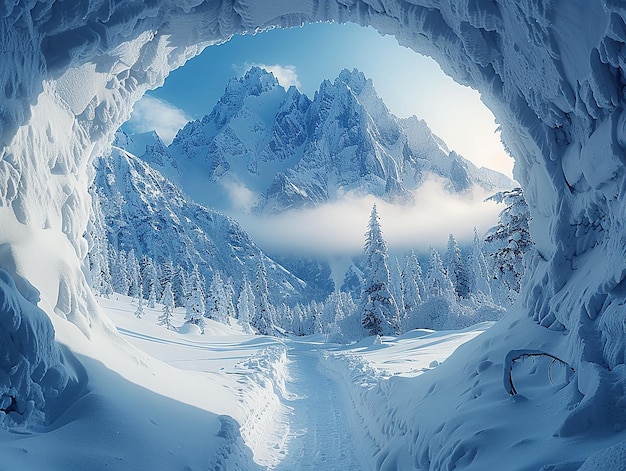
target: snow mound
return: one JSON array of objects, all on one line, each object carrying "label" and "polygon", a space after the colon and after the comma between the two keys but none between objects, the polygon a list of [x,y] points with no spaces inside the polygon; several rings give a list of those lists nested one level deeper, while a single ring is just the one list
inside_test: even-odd
[{"label": "snow mound", "polygon": [[23,426],[42,425],[51,421],[76,398],[72,396],[79,388],[79,383],[84,382],[85,378],[78,378],[72,368],[66,365],[65,357],[55,342],[54,329],[47,315],[33,304],[20,295],[11,276],[0,268],[0,380],[0,425],[11,427],[17,425]]}]

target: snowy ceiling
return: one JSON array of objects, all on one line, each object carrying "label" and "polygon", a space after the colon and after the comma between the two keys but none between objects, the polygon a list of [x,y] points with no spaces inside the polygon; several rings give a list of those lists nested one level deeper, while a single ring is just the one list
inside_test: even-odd
[{"label": "snowy ceiling", "polygon": [[[56,311],[86,329],[92,320],[82,300],[88,290],[66,280],[82,280],[80,264],[88,249],[82,237],[88,216],[87,187],[91,178],[88,162],[110,144],[114,130],[128,117],[132,105],[147,89],[159,86],[167,74],[207,46],[227,40],[232,34],[251,33],[274,27],[289,27],[316,21],[354,22],[395,36],[401,44],[433,57],[454,79],[478,90],[501,124],[503,138],[516,160],[516,178],[523,184],[532,212],[537,251],[531,261],[521,308],[545,327],[570,332],[573,363],[582,359],[613,365],[624,363],[624,333],[618,307],[625,298],[622,281],[626,273],[626,231],[624,227],[624,147],[626,143],[626,115],[624,108],[626,9],[620,0],[593,1],[507,0],[243,0],[233,1],[171,0],[135,1],[97,0],[77,2],[0,0],[2,84],[0,115],[0,210],[5,221],[30,228],[28,243],[10,231],[0,231],[0,243],[8,247],[0,263],[39,288],[49,312]],[[74,262],[50,253],[41,262],[58,270],[46,276],[58,277],[59,283],[44,283],[44,276],[21,262],[49,234],[62,234],[76,256]],[[596,339],[592,345],[584,341],[591,336]]]}]

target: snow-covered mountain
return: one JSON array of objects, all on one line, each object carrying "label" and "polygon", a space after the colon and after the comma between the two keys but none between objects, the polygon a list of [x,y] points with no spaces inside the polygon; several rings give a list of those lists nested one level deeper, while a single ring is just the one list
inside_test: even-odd
[{"label": "snow-covered mountain", "polygon": [[222,214],[189,201],[178,188],[141,160],[121,149],[115,147],[109,155],[97,159],[95,166],[96,173],[92,190],[95,207],[90,236],[93,240],[106,233],[107,252],[133,251],[138,259],[145,255],[152,258],[158,267],[171,260],[175,268],[179,266],[191,273],[194,264],[198,265],[199,271],[209,282],[213,272],[220,272],[225,279],[231,277],[238,288],[244,278],[253,281],[259,264],[259,259],[263,259],[267,272],[271,295],[275,301],[286,302],[300,300],[306,284],[266,256],[255,244],[237,222]]},{"label": "snow-covered mountain", "polygon": [[312,100],[292,86],[286,91],[271,73],[254,66],[241,79],[231,79],[222,96],[209,115],[186,124],[168,148],[155,134],[118,138],[118,145],[133,151],[174,180],[197,202],[221,209],[237,209],[253,207],[263,212],[273,213],[313,206],[335,200],[345,193],[371,194],[392,202],[404,203],[412,201],[412,192],[431,174],[443,178],[449,192],[463,192],[475,185],[491,190],[513,187],[512,181],[498,172],[478,167],[445,146],[444,142],[432,133],[425,122],[415,117],[400,119],[393,115],[376,93],[372,81],[357,70],[343,70],[333,82],[324,81]]}]

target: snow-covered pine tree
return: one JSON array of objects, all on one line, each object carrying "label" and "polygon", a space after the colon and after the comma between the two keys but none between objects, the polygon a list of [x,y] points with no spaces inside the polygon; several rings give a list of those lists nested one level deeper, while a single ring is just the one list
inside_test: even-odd
[{"label": "snow-covered pine tree", "polygon": [[254,310],[254,296],[251,285],[247,278],[244,278],[238,299],[237,306],[237,318],[245,333],[251,333],[253,332],[250,324]]},{"label": "snow-covered pine tree", "polygon": [[207,298],[208,303],[207,308],[208,317],[222,323],[226,323],[228,315],[225,286],[219,271],[214,271]]},{"label": "snow-covered pine tree", "polygon": [[339,292],[333,292],[329,295],[328,295],[324,303],[324,307],[321,320],[323,332],[327,332],[328,327],[342,317],[342,300]]},{"label": "snow-covered pine tree", "polygon": [[165,291],[165,287],[168,282],[172,285],[171,289],[173,294],[174,270],[174,266],[172,260],[167,260],[158,266],[157,266],[159,274],[159,285],[163,287],[163,290],[157,294],[157,299],[162,299]]},{"label": "snow-covered pine tree", "polygon": [[[172,284],[172,295],[174,292],[173,284],[174,282],[174,263],[170,260],[166,260],[162,263],[157,265],[156,267],[159,274],[159,284],[163,287],[163,291],[165,291],[165,286],[168,282]],[[162,296],[163,296],[163,293],[158,293]]]},{"label": "snow-covered pine tree", "polygon": [[148,299],[148,308],[154,308],[157,298],[157,294],[160,290],[157,270],[151,257],[144,255],[141,262],[141,269],[142,287],[144,295],[147,295]]},{"label": "snow-covered pine tree", "polygon": [[302,306],[302,311],[301,332],[305,335],[312,335],[318,333],[322,331],[321,318],[321,314],[320,309],[318,305],[314,300],[310,303]]},{"label": "snow-covered pine tree", "polygon": [[344,337],[343,326],[345,319],[354,315],[357,308],[350,293],[338,291],[330,294],[327,298],[324,304],[323,327],[323,332],[330,335],[334,338]]},{"label": "snow-covered pine tree", "polygon": [[[195,279],[189,282],[186,270],[182,266],[178,265],[175,270],[172,282],[172,286],[174,297],[175,306],[186,306],[190,295],[191,287],[196,283]],[[192,268],[192,278],[194,275],[194,269],[198,271],[194,263],[194,268]],[[204,296],[204,284],[201,284],[202,288],[202,292]]]},{"label": "snow-covered pine tree", "polygon": [[203,334],[206,325],[204,317],[205,311],[205,298],[204,293],[200,284],[201,283],[197,278],[191,288],[186,304],[186,309],[185,320],[187,323],[197,325],[200,329]]},{"label": "snow-covered pine tree", "polygon": [[397,305],[400,319],[401,319],[405,316],[404,307],[404,288],[403,284],[404,282],[403,269],[399,260],[398,257],[394,257],[394,261],[392,265],[393,268],[390,268],[390,281],[393,291],[393,295]]},{"label": "snow-covered pine tree", "polygon": [[225,305],[227,316],[228,317],[236,318],[237,314],[235,306],[235,291],[234,282],[232,277],[228,277],[228,278],[224,283],[225,301]]},{"label": "snow-covered pine tree", "polygon": [[171,281],[167,281],[165,285],[163,293],[162,302],[163,305],[162,312],[158,319],[157,324],[165,327],[170,330],[176,330],[172,323],[173,318],[174,304]]},{"label": "snow-covered pine tree", "polygon": [[314,320],[314,329],[315,333],[319,333],[323,332],[322,317],[323,317],[324,307],[323,303],[315,300],[311,302],[311,308]]},{"label": "snow-covered pine tree", "polygon": [[296,336],[301,336],[305,335],[304,326],[304,317],[305,317],[302,306],[303,305],[297,304],[292,308],[292,325],[291,330]]},{"label": "snow-covered pine tree", "polygon": [[439,253],[435,248],[431,247],[430,249],[429,266],[427,273],[425,282],[426,288],[427,298],[430,299],[438,298],[453,299],[455,295],[455,290],[445,270]]},{"label": "snow-covered pine tree", "polygon": [[253,286],[254,298],[254,311],[251,324],[257,333],[264,335],[277,335],[278,333],[275,324],[273,307],[270,302],[268,289],[266,268],[262,259],[260,258],[257,270],[255,281]]},{"label": "snow-covered pine tree", "polygon": [[456,240],[453,234],[450,234],[449,237],[447,249],[444,259],[444,268],[453,286],[456,293],[459,298],[468,298],[470,290],[469,279],[467,272],[467,268],[460,249]]},{"label": "snow-covered pine tree", "polygon": [[89,189],[92,199],[92,208],[85,236],[89,245],[88,259],[90,270],[92,289],[96,295],[108,298],[113,292],[113,288],[111,282],[111,278],[109,252],[109,245],[107,240],[103,214],[99,200],[93,188]]},{"label": "snow-covered pine tree", "polygon": [[491,272],[494,279],[499,281],[505,286],[507,293],[498,301],[512,304],[517,298],[521,286],[520,282],[524,272],[524,256],[531,248],[533,244],[529,229],[530,213],[521,188],[514,188],[513,190],[501,192],[491,196],[488,200],[507,204],[506,208],[500,212],[498,224],[490,230],[485,239],[485,248],[491,259]]},{"label": "snow-covered pine tree", "polygon": [[126,259],[128,279],[129,284],[128,295],[134,298],[138,297],[141,291],[141,282],[139,262],[136,257],[134,249],[131,248],[127,255]]},{"label": "snow-covered pine tree", "polygon": [[275,310],[275,320],[277,325],[283,330],[287,332],[291,332],[292,327],[293,323],[293,314],[292,310],[289,306],[284,303],[282,303],[277,306],[274,306]]},{"label": "snow-covered pine tree", "polygon": [[423,301],[425,294],[425,289],[422,274],[422,270],[416,255],[413,250],[405,255],[404,267],[402,271],[401,279],[401,283],[403,291],[403,309],[405,318],[409,318],[414,314],[415,310]]},{"label": "snow-covered pine tree", "polygon": [[469,256],[468,266],[471,271],[470,279],[471,285],[471,293],[476,297],[478,301],[483,301],[491,302],[492,300],[491,288],[489,282],[489,277],[487,264],[483,252],[482,242],[478,234],[476,227],[474,227],[474,235],[471,252]]},{"label": "snow-covered pine tree", "polygon": [[361,300],[362,319],[361,323],[369,335],[395,335],[400,333],[400,323],[398,309],[390,288],[390,277],[388,265],[388,251],[380,226],[376,205],[374,204],[370,217],[366,234],[366,240],[364,248],[365,261],[365,275]]},{"label": "snow-covered pine tree", "polygon": [[139,291],[138,295],[136,299],[137,304],[137,308],[135,312],[135,316],[138,318],[142,318],[144,313],[144,304],[143,295],[141,287],[141,285],[139,285]]},{"label": "snow-covered pine tree", "polygon": [[124,295],[128,295],[130,286],[127,269],[126,252],[123,250],[117,251],[113,250],[111,253],[111,265],[112,285],[115,292]]},{"label": "snow-covered pine tree", "polygon": [[150,292],[149,291],[147,306],[150,308],[155,308],[157,301],[157,286],[153,285]]}]

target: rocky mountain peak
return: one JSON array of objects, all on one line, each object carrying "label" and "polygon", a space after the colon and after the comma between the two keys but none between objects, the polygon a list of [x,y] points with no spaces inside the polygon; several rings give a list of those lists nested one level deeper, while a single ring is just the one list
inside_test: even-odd
[{"label": "rocky mountain peak", "polygon": [[[195,201],[226,211],[231,209],[224,191],[234,180],[238,186],[252,194],[259,211],[273,213],[319,205],[330,201],[337,195],[349,192],[374,195],[390,201],[411,201],[410,194],[432,174],[447,180],[446,187],[455,192],[463,192],[475,185],[497,191],[513,184],[505,176],[479,169],[461,156],[453,152],[430,130],[425,122],[416,118],[400,119],[393,115],[376,92],[373,82],[357,69],[343,69],[334,81],[324,80],[312,100],[293,88],[287,91],[280,87],[274,75],[258,67],[253,67],[242,77],[230,81],[223,96],[210,114],[198,121],[188,123],[168,149],[171,162],[158,167],[179,184]],[[160,156],[152,157],[148,153],[142,158],[151,164],[164,159]]]},{"label": "rocky mountain peak", "polygon": [[342,70],[335,81],[335,85],[341,84],[345,84],[356,96],[360,95],[363,90],[369,83],[371,87],[372,83],[371,79],[366,78],[365,74],[358,69],[354,68],[352,71],[345,69]]}]

